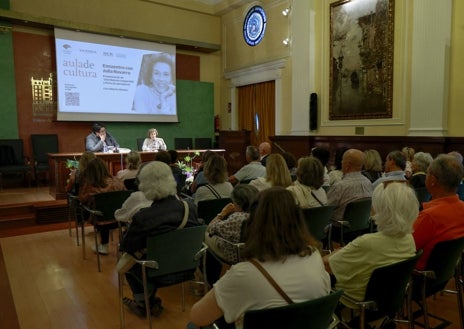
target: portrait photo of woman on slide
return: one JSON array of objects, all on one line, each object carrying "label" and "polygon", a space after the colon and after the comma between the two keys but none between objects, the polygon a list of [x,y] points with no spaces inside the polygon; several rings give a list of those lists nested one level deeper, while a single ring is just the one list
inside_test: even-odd
[{"label": "portrait photo of woman on slide", "polygon": [[167,53],[158,53],[154,54],[148,54],[143,56],[141,70],[139,80],[139,84],[136,89],[134,98],[133,111],[140,113],[167,115],[172,115],[176,114],[176,94],[174,56]]}]

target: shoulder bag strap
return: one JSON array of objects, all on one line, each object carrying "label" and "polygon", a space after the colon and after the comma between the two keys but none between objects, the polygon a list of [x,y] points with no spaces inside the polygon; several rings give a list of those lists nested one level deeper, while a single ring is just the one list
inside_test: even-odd
[{"label": "shoulder bag strap", "polygon": [[206,186],[212,193],[217,199],[221,199],[221,195],[209,184],[206,185]]},{"label": "shoulder bag strap", "polygon": [[318,197],[317,199],[317,197],[313,192],[311,189],[311,194],[318,203],[322,206],[324,206],[324,205],[319,199]]},{"label": "shoulder bag strap", "polygon": [[178,229],[182,229],[186,224],[188,219],[189,209],[188,205],[186,201],[182,201],[184,205],[184,215],[183,219],[181,223],[177,228]]},{"label": "shoulder bag strap", "polygon": [[249,262],[255,266],[266,278],[277,291],[287,302],[289,304],[294,304],[293,300],[289,298],[289,297],[281,288],[270,275],[256,260],[250,258]]}]

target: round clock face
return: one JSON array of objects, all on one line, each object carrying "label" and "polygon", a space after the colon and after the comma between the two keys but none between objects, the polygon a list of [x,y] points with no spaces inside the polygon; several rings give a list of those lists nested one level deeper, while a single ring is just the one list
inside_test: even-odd
[{"label": "round clock face", "polygon": [[243,28],[243,36],[246,43],[251,46],[255,46],[261,41],[264,36],[265,31],[266,27],[266,15],[264,9],[260,6],[253,6],[248,12],[245,18]]}]

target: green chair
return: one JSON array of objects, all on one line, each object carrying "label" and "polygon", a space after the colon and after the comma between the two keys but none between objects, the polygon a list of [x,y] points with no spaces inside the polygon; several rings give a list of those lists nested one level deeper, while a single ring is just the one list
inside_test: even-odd
[{"label": "green chair", "polygon": [[[356,301],[346,295],[341,296],[341,302],[350,308],[360,310],[359,325],[360,329],[366,328],[366,321],[371,321],[384,318],[382,323],[385,324],[391,321],[402,322],[408,322],[411,329],[415,328],[409,301],[406,305],[408,306],[407,313],[407,320],[398,319],[397,315],[404,304],[405,297],[409,297],[408,290],[411,275],[419,258],[422,256],[422,250],[418,250],[414,256],[402,261],[375,269],[372,274],[367,285],[365,297],[363,301]],[[344,326],[348,326],[345,322]]]},{"label": "green chair", "polygon": [[[200,226],[188,227],[183,229],[173,230],[163,234],[147,238],[147,255],[146,260],[141,260],[137,261],[142,267],[142,281],[144,288],[144,294],[146,309],[146,314],[148,321],[149,328],[152,328],[150,306],[148,292],[148,286],[150,278],[159,277],[171,274],[183,272],[192,271],[192,277],[194,271],[200,264],[200,260],[206,250],[203,244],[206,228],[205,224]],[[121,328],[125,327],[124,315],[123,290],[123,276],[119,274],[119,286],[120,314]],[[182,309],[185,310],[185,295],[183,281],[182,284]],[[173,284],[182,283],[178,282]]]},{"label": "green chair", "polygon": [[314,329],[326,329],[335,326],[338,321],[334,315],[334,311],[343,292],[342,289],[331,293],[326,296],[304,302],[286,305],[279,307],[264,309],[247,311],[244,315],[243,329],[257,329],[261,328],[272,329],[305,329],[309,328]]},{"label": "green chair", "polygon": [[[437,243],[431,252],[424,271],[415,270],[413,274],[412,296],[412,300],[420,306],[421,310],[414,315],[422,314],[424,319],[424,325],[425,329],[430,329],[429,317],[433,317],[442,321],[442,324],[436,327],[442,328],[448,324],[446,320],[429,313],[427,306],[427,298],[441,292],[449,292],[457,295],[457,301],[461,328],[464,328],[463,305],[463,298],[462,294],[463,286],[461,274],[461,269],[462,253],[464,249],[464,237],[456,239],[444,241]],[[456,287],[456,291],[445,290],[447,282],[454,277]]]},{"label": "green chair", "polygon": [[[318,240],[322,241],[326,239],[330,242],[331,238],[331,218],[335,208],[336,207],[327,205],[327,206],[314,207],[302,209],[307,227],[312,236]],[[330,244],[327,248],[331,249]]]},{"label": "green chair", "polygon": [[[369,197],[355,200],[347,204],[344,213],[342,220],[332,222],[332,230],[331,239],[338,242],[343,246],[354,239],[358,236],[370,231],[370,224],[371,226],[370,218],[372,199]],[[332,241],[328,244],[332,246]]]},{"label": "green chair", "polygon": [[215,218],[217,214],[221,212],[224,207],[228,204],[232,202],[231,198],[220,198],[218,199],[214,199],[199,201],[197,205],[198,215],[199,218],[203,219],[205,224],[210,224],[211,220]]},{"label": "green chair", "polygon": [[[128,198],[133,191],[124,190],[122,191],[115,191],[95,194],[93,197],[92,207],[82,205],[82,208],[90,213],[89,222],[93,225],[94,231],[95,246],[98,246],[97,236],[99,231],[102,229],[114,229],[119,228],[120,241],[122,237],[122,229],[119,222],[114,218],[114,214],[117,209],[120,209],[125,200]],[[83,252],[83,258],[86,259],[85,248],[84,221],[81,221],[82,242]],[[97,251],[97,257],[98,271],[101,272],[100,255]]]}]

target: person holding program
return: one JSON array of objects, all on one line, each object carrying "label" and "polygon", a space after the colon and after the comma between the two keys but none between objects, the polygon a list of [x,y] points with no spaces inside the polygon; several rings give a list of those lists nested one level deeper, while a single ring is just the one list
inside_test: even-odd
[{"label": "person holding program", "polygon": [[86,151],[95,152],[105,152],[108,147],[112,147],[118,149],[119,145],[114,137],[110,133],[106,131],[106,127],[102,124],[98,123],[94,123],[92,127],[92,132],[86,138]]},{"label": "person holding program", "polygon": [[166,144],[162,138],[158,137],[158,133],[157,129],[153,128],[152,128],[148,130],[147,137],[143,142],[142,151],[151,151],[166,150],[167,148]]},{"label": "person holding program", "polygon": [[174,61],[171,55],[166,53],[146,54],[143,59],[140,78],[141,82],[137,87],[135,93],[133,107],[134,111],[142,113],[168,115],[172,115],[176,114],[176,98],[175,75],[175,70]]}]

